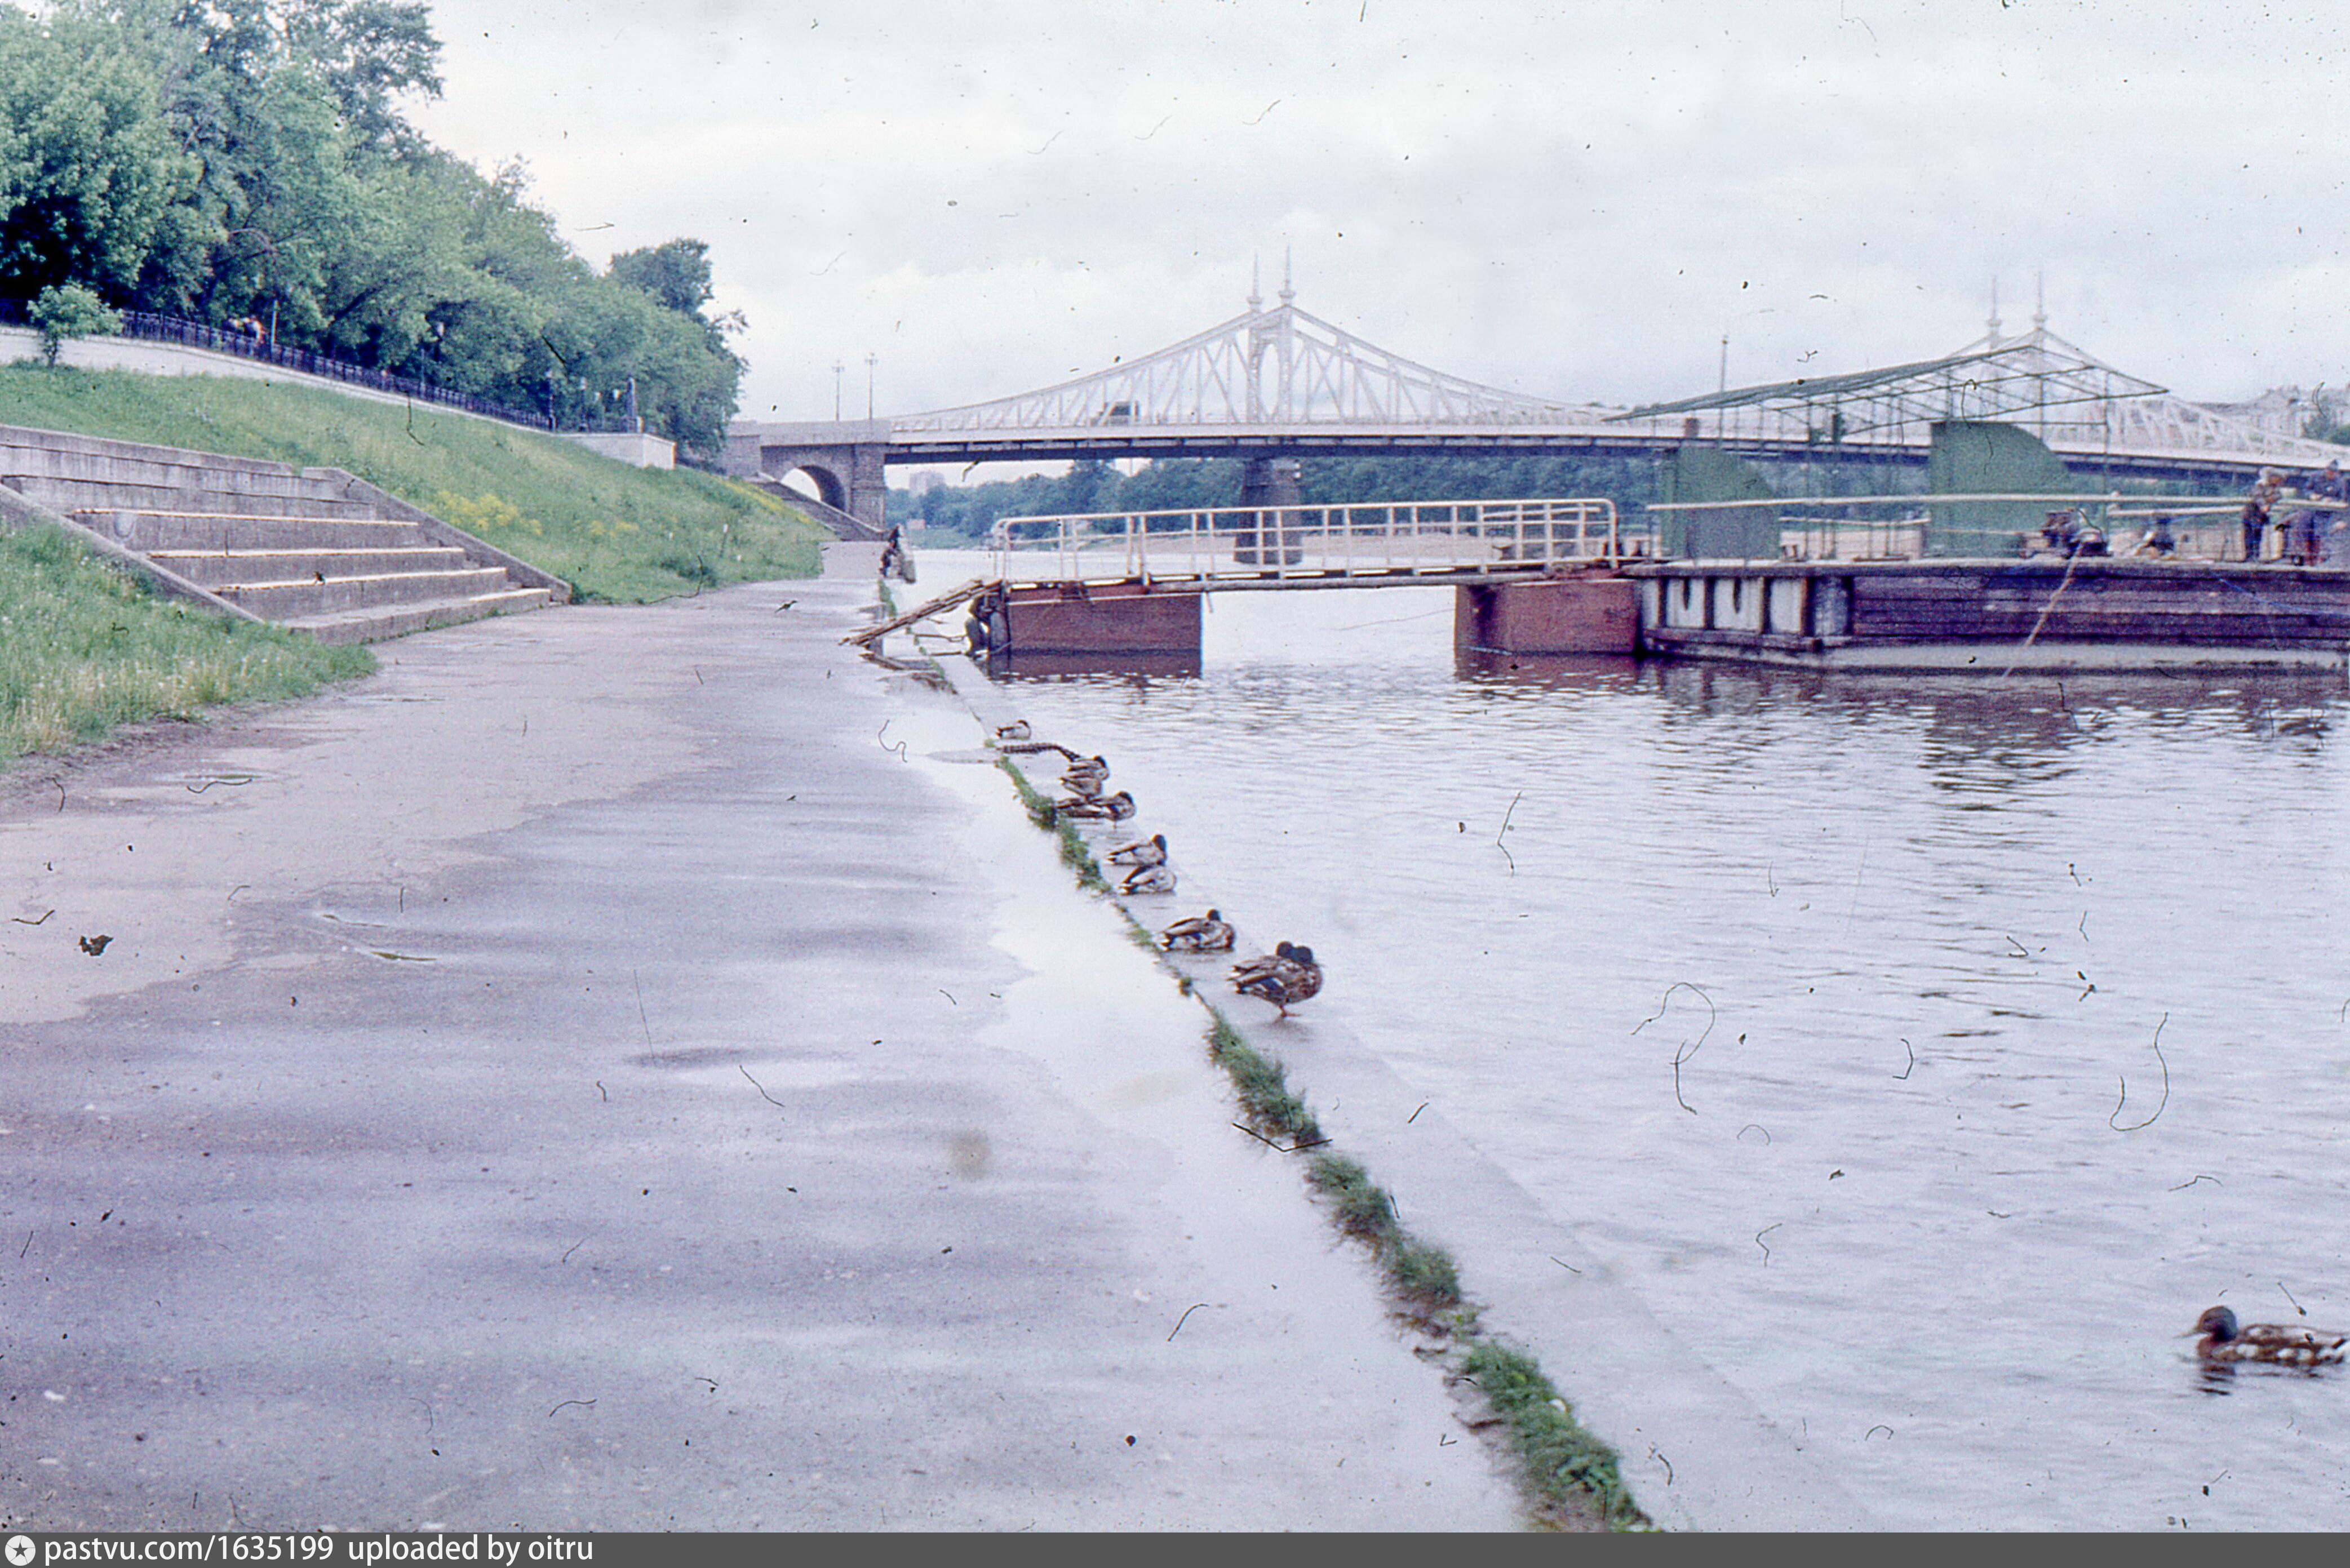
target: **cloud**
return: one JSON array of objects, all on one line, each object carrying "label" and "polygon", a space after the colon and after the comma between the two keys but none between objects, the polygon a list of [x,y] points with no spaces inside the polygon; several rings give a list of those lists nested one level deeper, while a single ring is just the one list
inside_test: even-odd
[{"label": "cloud", "polygon": [[687,234],[711,241],[723,304],[750,318],[745,410],[828,414],[835,362],[874,355],[884,410],[979,400],[1098,368],[1206,327],[1240,309],[1253,258],[1295,251],[1301,304],[1399,352],[1462,375],[1548,395],[1634,400],[1711,388],[1727,334],[1734,381],[1926,357],[1979,334],[1995,275],[2011,325],[2027,317],[2038,270],[2056,328],[2132,371],[2207,398],[2343,377],[2339,321],[2346,206],[2318,86],[2339,72],[2344,30],[2329,13],[2077,4],[1483,5],[1170,0],[1103,7],[1046,0],[882,6],[618,3],[522,7],[443,0],[447,97],[420,117],[435,138],[484,164],[521,152],[566,227],[614,251]]}]

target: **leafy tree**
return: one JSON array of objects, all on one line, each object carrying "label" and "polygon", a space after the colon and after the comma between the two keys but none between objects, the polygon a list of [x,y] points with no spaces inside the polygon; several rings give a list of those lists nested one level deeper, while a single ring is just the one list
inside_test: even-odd
[{"label": "leafy tree", "polygon": [[708,245],[687,238],[622,254],[599,276],[531,202],[518,164],[487,176],[423,140],[401,116],[406,100],[440,92],[439,50],[424,0],[58,0],[47,25],[0,3],[0,297],[78,281],[106,300],[224,323],[271,320],[278,340],[575,421],[618,413],[631,377],[648,428],[707,451],[722,445],[743,366],[726,342],[740,317],[714,315]]},{"label": "leafy tree", "polygon": [[89,336],[111,335],[120,331],[123,321],[119,312],[109,308],[93,291],[77,283],[46,287],[29,307],[29,319],[40,337],[45,361],[53,368],[57,363],[62,346],[67,340]]},{"label": "leafy tree", "polygon": [[608,266],[608,275],[615,281],[649,295],[671,310],[700,319],[702,306],[712,299],[712,274],[705,242],[680,238],[657,246],[615,254]]},{"label": "leafy tree", "polygon": [[283,0],[277,10],[278,26],[289,55],[307,65],[340,106],[347,132],[353,146],[370,151],[408,150],[421,143],[397,109],[398,99],[409,94],[438,99],[443,85],[437,69],[441,45],[431,30],[428,6],[420,0]]},{"label": "leafy tree", "polygon": [[47,29],[13,9],[0,7],[0,289],[21,298],[76,279],[109,290],[127,289],[138,275],[168,204],[182,193],[187,174],[159,115],[151,85],[138,67],[98,30],[68,24]]}]

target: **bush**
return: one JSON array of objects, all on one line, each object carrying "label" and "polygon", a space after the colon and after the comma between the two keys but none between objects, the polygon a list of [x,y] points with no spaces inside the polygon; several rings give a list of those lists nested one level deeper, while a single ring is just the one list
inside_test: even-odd
[{"label": "bush", "polygon": [[91,336],[110,336],[120,332],[123,322],[120,313],[107,306],[95,292],[78,283],[47,287],[34,299],[28,313],[32,324],[39,334],[45,362],[53,368],[57,363],[62,346],[67,340]]}]

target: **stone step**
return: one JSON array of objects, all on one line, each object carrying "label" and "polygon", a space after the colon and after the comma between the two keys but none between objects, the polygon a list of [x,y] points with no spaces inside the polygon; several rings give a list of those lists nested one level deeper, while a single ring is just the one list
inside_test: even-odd
[{"label": "stone step", "polygon": [[420,545],[392,548],[329,548],[240,549],[207,551],[152,550],[145,552],[152,561],[203,587],[332,581],[344,578],[439,573],[466,569],[465,553],[456,546]]},{"label": "stone step", "polygon": [[474,597],[514,588],[504,569],[493,566],[442,572],[388,573],[323,580],[264,581],[213,585],[212,592],[271,621],[289,622],[338,612],[432,600]]},{"label": "stone step", "polygon": [[322,643],[339,644],[380,640],[433,628],[457,624],[487,616],[538,609],[551,602],[548,590],[534,587],[510,587],[500,591],[390,605],[373,606],[297,617],[280,622],[288,628],[307,632]]},{"label": "stone step", "polygon": [[[9,486],[26,498],[61,512],[136,510],[328,518],[364,518],[380,514],[373,502],[333,493],[305,493],[175,486],[92,479],[57,478],[38,474],[1,476]],[[331,491],[331,486],[302,486],[294,487]]]},{"label": "stone step", "polygon": [[68,514],[78,522],[135,550],[149,553],[172,551],[395,548],[428,545],[431,537],[416,524],[381,517],[327,519],[198,513],[81,509]]},{"label": "stone step", "polygon": [[340,499],[347,481],[330,474],[298,472],[285,465],[255,462],[199,463],[165,460],[147,460],[92,452],[26,452],[0,446],[0,477],[9,481],[127,484],[182,492],[317,499]]}]

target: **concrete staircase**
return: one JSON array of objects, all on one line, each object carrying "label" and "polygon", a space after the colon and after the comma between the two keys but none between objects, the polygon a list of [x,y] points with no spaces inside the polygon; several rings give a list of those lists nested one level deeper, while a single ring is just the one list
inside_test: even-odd
[{"label": "concrete staircase", "polygon": [[315,468],[0,425],[0,524],[54,521],[177,597],[196,599],[225,613],[304,630],[326,642],[369,641],[469,619],[568,601],[569,586],[338,469]]}]

